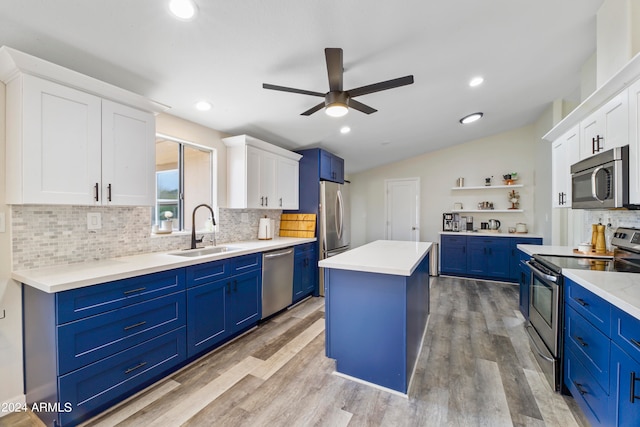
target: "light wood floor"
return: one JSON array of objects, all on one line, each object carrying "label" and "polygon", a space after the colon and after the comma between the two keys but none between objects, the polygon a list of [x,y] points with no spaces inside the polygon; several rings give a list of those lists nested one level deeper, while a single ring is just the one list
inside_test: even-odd
[{"label": "light wood floor", "polygon": [[[334,375],[334,362],[324,356],[324,299],[313,298],[263,324],[245,336],[208,355],[108,411],[87,422],[87,426],[355,426],[460,426],[585,427],[589,424],[581,418],[572,398],[552,393],[530,352],[518,306],[517,286],[512,285],[441,277],[432,280],[431,313],[426,337],[408,399]],[[21,413],[0,417],[0,426],[30,427],[39,425],[31,414]]]}]

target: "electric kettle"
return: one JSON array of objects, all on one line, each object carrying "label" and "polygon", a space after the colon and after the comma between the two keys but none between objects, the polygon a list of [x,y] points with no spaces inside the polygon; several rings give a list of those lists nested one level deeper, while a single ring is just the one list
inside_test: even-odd
[{"label": "electric kettle", "polygon": [[489,219],[488,222],[488,226],[490,230],[499,230],[501,224],[499,220],[493,219]]}]

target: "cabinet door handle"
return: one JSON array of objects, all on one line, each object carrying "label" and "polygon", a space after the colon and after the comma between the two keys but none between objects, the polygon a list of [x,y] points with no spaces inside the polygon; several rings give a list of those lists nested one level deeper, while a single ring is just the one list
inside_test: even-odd
[{"label": "cabinet door handle", "polygon": [[578,390],[578,392],[582,395],[588,394],[587,393],[587,391],[583,389],[583,385],[574,381],[574,384]]},{"label": "cabinet door handle", "polygon": [[580,298],[574,298],[575,301],[580,305],[584,307],[588,306],[589,304],[587,302]]},{"label": "cabinet door handle", "polygon": [[124,291],[124,295],[128,295],[134,293],[140,292],[146,290],[146,287],[140,287],[135,289]]},{"label": "cabinet door handle", "polygon": [[108,192],[108,201],[111,202],[112,200],[112,184],[108,184],[107,188]]},{"label": "cabinet door handle", "polygon": [[143,367],[148,363],[146,362],[142,362],[137,365],[128,369],[123,373],[128,374],[137,370]]},{"label": "cabinet door handle", "polygon": [[265,196],[265,206],[268,206],[268,198],[269,197]]},{"label": "cabinet door handle", "polygon": [[261,197],[260,200],[261,200],[260,205],[263,206],[264,206],[264,197]]},{"label": "cabinet door handle", "polygon": [[99,202],[99,183],[95,183],[94,188],[94,198],[96,202]]},{"label": "cabinet door handle", "polygon": [[234,292],[237,292],[237,284],[238,284],[237,280],[235,280],[233,281],[234,285]]},{"label": "cabinet door handle", "polygon": [[632,338],[630,340],[632,344],[636,345],[635,346],[640,348],[640,342]]},{"label": "cabinet door handle", "polygon": [[600,142],[601,141],[604,139],[602,136],[598,135],[596,137],[596,152],[600,152],[604,147],[601,147]]},{"label": "cabinet door handle", "polygon": [[636,373],[632,371],[630,375],[630,403],[634,403],[636,399],[640,399],[640,396],[636,396],[635,393],[635,382],[640,380],[640,377],[636,376]]},{"label": "cabinet door handle", "polygon": [[280,207],[284,206],[283,205],[283,199],[281,198],[280,197],[279,202]]},{"label": "cabinet door handle", "polygon": [[592,154],[595,154],[596,150],[595,152],[595,137],[593,137],[592,140]]},{"label": "cabinet door handle", "polygon": [[145,321],[143,321],[127,326],[125,326],[124,329],[125,331],[139,327],[144,325],[148,322]]},{"label": "cabinet door handle", "polygon": [[587,341],[586,343],[582,337],[575,337],[576,341],[583,347],[587,347],[588,346]]},{"label": "cabinet door handle", "polygon": [[229,294],[231,293],[230,282],[227,282],[226,286],[227,290],[226,288],[226,293]]}]

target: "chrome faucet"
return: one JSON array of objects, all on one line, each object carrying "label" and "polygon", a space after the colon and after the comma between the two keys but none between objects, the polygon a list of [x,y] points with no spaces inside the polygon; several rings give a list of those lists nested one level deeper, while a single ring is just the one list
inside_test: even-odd
[{"label": "chrome faucet", "polygon": [[[204,236],[199,239],[196,239],[196,235],[195,216],[197,209],[201,207],[206,207],[211,213],[212,222],[214,227],[216,225],[214,213],[213,209],[209,205],[205,204],[200,204],[193,209],[192,216],[191,244],[191,249],[197,249],[197,243],[202,243]],[[214,231],[213,238],[213,243],[216,247],[215,236],[215,229]]]}]

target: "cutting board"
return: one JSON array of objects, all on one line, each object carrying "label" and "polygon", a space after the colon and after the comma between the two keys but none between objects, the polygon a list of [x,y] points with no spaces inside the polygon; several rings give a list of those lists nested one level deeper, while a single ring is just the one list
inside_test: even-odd
[{"label": "cutting board", "polygon": [[315,237],[316,221],[316,214],[281,214],[280,231],[280,237]]}]

